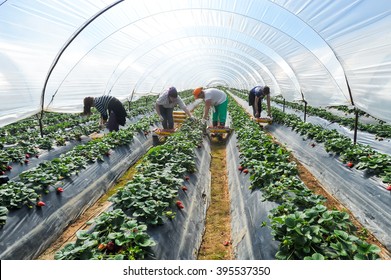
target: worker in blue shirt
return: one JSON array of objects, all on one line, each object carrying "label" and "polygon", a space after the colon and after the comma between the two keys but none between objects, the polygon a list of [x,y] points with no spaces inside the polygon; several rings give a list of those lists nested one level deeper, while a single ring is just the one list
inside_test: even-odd
[{"label": "worker in blue shirt", "polygon": [[271,117],[270,93],[270,88],[267,86],[257,86],[253,88],[252,88],[249,93],[249,106],[253,106],[253,116],[257,118],[261,117],[262,107],[262,102],[264,97],[266,97],[267,103],[267,117]]}]

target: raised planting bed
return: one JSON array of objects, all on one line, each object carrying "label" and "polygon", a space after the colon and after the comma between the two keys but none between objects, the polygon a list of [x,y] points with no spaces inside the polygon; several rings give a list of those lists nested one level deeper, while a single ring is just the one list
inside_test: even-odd
[{"label": "raised planting bed", "polygon": [[[271,137],[265,134],[255,122],[249,120],[249,114],[234,102],[230,102],[230,113],[232,117],[235,131],[237,135],[240,155],[241,172],[249,175],[252,192],[260,191],[264,201],[277,202],[278,206],[268,211],[268,218],[261,222],[264,227],[270,229],[270,233],[279,244],[274,258],[281,259],[378,259],[381,250],[376,246],[363,241],[359,233],[346,212],[328,209],[323,205],[325,198],[312,193],[297,176],[298,172],[295,163],[289,161],[289,151],[275,143]],[[262,237],[270,235],[259,232],[257,236],[251,236],[250,241],[262,243]],[[243,219],[253,222],[254,216],[248,215],[249,211],[244,211]],[[251,209],[254,207],[249,201],[245,208]],[[240,241],[237,250],[238,254],[245,250],[239,249]]]},{"label": "raised planting bed", "polygon": [[[110,226],[104,235],[96,234],[96,221],[89,230],[78,233],[76,242],[69,243],[55,254],[55,259],[169,259],[195,259],[201,241],[205,222],[205,214],[208,204],[210,179],[209,168],[210,157],[207,143],[202,140],[202,131],[200,123],[189,124],[185,122],[180,130],[168,138],[165,144],[152,148],[137,167],[137,172],[132,180],[110,198],[113,203],[103,215],[115,211],[126,213],[127,217],[137,223],[149,237],[145,247],[139,244],[123,244],[123,233],[114,233]],[[143,251],[135,257],[128,252]],[[115,244],[114,250],[107,248],[108,244]],[[126,234],[127,240],[134,234]],[[88,236],[88,238],[79,238],[79,236]],[[101,220],[100,215],[94,220]]]},{"label": "raised planting bed", "polygon": [[27,190],[22,197],[11,189],[4,190],[3,185],[2,190],[8,192],[9,196],[2,195],[2,203],[8,203],[9,211],[5,225],[0,230],[0,259],[33,259],[49,246],[61,234],[64,229],[112,186],[118,178],[147,151],[152,144],[151,135],[145,135],[144,131],[151,129],[150,125],[157,120],[152,117],[149,121],[144,120],[118,132],[111,133],[101,139],[94,140],[83,146],[77,146],[65,155],[50,161],[42,163],[39,167],[42,174],[38,176],[33,170],[23,174],[22,180],[13,183],[23,184],[22,188]]}]

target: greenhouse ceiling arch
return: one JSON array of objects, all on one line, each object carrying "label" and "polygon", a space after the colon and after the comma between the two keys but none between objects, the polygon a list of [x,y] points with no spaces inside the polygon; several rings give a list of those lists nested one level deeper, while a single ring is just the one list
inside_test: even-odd
[{"label": "greenhouse ceiling arch", "polygon": [[[250,50],[252,46],[246,38],[251,37],[279,54],[295,73],[307,101],[311,104],[322,106],[341,104],[349,104],[347,81],[350,87],[354,103],[358,107],[381,119],[390,122],[391,91],[391,58],[390,54],[391,35],[386,31],[390,25],[391,2],[379,0],[375,4],[370,0],[352,1],[303,1],[268,0],[252,1],[248,0],[214,1],[207,0],[189,1],[181,0],[159,1],[155,0],[137,1],[96,1],[36,2],[21,0],[7,0],[0,5],[0,59],[3,67],[0,73],[0,93],[5,101],[1,105],[0,122],[1,126],[40,111],[40,99],[46,76],[56,56],[67,40],[87,21],[111,5],[120,2],[95,19],[72,43],[67,50],[67,56],[60,59],[55,71],[57,76],[64,77],[90,46],[112,32],[131,23],[133,33],[120,32],[112,38],[125,40],[108,40],[93,52],[97,56],[89,56],[77,70],[83,75],[66,94],[66,98],[58,100],[62,111],[81,111],[80,100],[87,94],[102,94],[114,67],[124,58],[122,50],[140,47],[151,38],[159,38],[154,32],[167,34],[180,28],[173,29],[171,25],[180,22],[188,36],[205,35],[199,30],[213,26],[209,35],[239,41]],[[153,59],[161,59],[159,55],[167,55],[157,49],[151,52],[155,57],[146,55],[140,62],[147,62],[146,70],[153,66]],[[260,61],[283,87],[287,75],[276,75],[269,64]],[[191,82],[200,84],[194,78],[209,79],[199,74],[192,77]],[[238,84],[229,86],[243,87],[242,81],[234,79]],[[224,80],[228,76],[212,78],[216,80]],[[310,58],[314,64],[308,64],[304,59]],[[161,21],[162,15],[168,15],[167,20]],[[236,38],[240,32],[248,35]],[[263,54],[263,48],[257,46],[258,50]],[[327,76],[332,76],[332,86]],[[324,70],[313,71],[313,67]],[[144,79],[143,73],[139,73],[139,77]],[[59,81],[53,78],[49,83]],[[54,92],[48,91],[48,97]],[[265,55],[256,58],[264,59]]]}]

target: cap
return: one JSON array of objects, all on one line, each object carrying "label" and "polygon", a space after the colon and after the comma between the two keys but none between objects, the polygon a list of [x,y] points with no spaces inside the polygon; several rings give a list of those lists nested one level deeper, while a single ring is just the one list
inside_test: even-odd
[{"label": "cap", "polygon": [[199,98],[199,96],[203,89],[202,87],[197,87],[199,88],[194,89],[193,94],[195,99]]},{"label": "cap", "polygon": [[177,91],[175,87],[170,87],[168,90],[168,96],[175,98],[177,98],[178,94],[177,95]]}]

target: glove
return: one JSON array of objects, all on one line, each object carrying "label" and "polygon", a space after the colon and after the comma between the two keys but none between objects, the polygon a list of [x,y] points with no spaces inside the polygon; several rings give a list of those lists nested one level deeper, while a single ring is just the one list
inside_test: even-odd
[{"label": "glove", "polygon": [[162,115],[159,115],[160,122],[161,121],[165,120],[164,119]]}]

